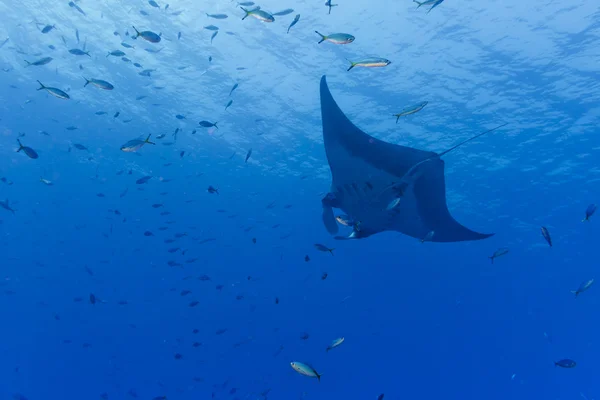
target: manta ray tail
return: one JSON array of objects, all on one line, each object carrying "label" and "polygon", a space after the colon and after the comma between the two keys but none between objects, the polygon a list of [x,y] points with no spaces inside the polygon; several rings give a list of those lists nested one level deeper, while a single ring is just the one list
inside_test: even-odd
[{"label": "manta ray tail", "polygon": [[446,154],[467,143],[484,135],[507,125],[509,123],[505,123],[496,127],[478,134],[468,139],[461,142],[447,150],[439,154],[439,158]]}]

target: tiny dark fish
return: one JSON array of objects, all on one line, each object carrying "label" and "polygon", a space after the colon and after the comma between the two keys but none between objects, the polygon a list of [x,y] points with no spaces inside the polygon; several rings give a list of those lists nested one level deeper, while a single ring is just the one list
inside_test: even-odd
[{"label": "tiny dark fish", "polygon": [[123,51],[119,50],[109,51],[106,57],[113,56],[118,57],[122,57],[126,55]]},{"label": "tiny dark fish", "polygon": [[377,399],[378,400],[383,400],[384,398],[384,394],[383,393],[379,395]]},{"label": "tiny dark fish", "polygon": [[155,235],[150,231],[145,231],[144,234],[144,236],[148,237],[153,236]]},{"label": "tiny dark fish", "polygon": [[150,31],[144,31],[140,32],[133,26],[134,31],[135,29],[136,35],[131,37],[134,39],[138,38],[136,37],[141,37],[149,42],[153,43],[157,43],[161,41],[161,37],[155,33]]},{"label": "tiny dark fish", "polygon": [[587,208],[585,213],[585,217],[582,222],[587,221],[589,221],[590,217],[594,214],[597,208],[596,204],[590,204]]},{"label": "tiny dark fish", "polygon": [[45,33],[44,34],[48,33],[54,29],[55,27],[55,25],[47,25],[42,28],[41,33]]},{"label": "tiny dark fish", "polygon": [[576,362],[574,360],[568,359],[563,359],[553,363],[555,364],[553,365],[558,366],[564,368],[573,368],[576,366]]},{"label": "tiny dark fish", "polygon": [[218,35],[219,31],[215,31],[211,36],[211,37],[210,41],[212,45],[212,43],[215,37]]},{"label": "tiny dark fish", "polygon": [[252,154],[252,148],[250,148],[247,153],[245,159],[245,163],[247,163],[247,162],[251,156]]},{"label": "tiny dark fish", "polygon": [[86,150],[86,151],[88,150],[87,147],[81,144],[76,143],[72,145],[74,146],[72,147],[74,147],[79,150]]},{"label": "tiny dark fish", "polygon": [[95,295],[92,292],[89,296],[89,300],[91,304],[95,304],[97,300]]},{"label": "tiny dark fish", "polygon": [[225,107],[225,111],[226,110],[232,105],[233,101],[234,100],[230,100]]},{"label": "tiny dark fish", "polygon": [[209,193],[214,194],[214,193],[219,194],[219,193],[218,189],[214,188],[213,186],[209,186],[207,190]]},{"label": "tiny dark fish", "polygon": [[225,14],[210,14],[206,13],[207,17],[208,17],[216,19],[225,19],[229,17]]},{"label": "tiny dark fish", "polygon": [[285,10],[271,14],[274,16],[284,16],[292,13],[295,11],[292,9],[285,9]]},{"label": "tiny dark fish", "polygon": [[288,35],[290,30],[290,29],[299,22],[300,16],[300,14],[297,14],[292,22],[289,26],[287,30]]},{"label": "tiny dark fish", "polygon": [[321,244],[316,244],[314,245],[317,250],[324,252],[330,252],[332,256],[334,248],[328,248],[328,247]]},{"label": "tiny dark fish", "polygon": [[495,257],[496,258],[505,255],[509,252],[509,249],[507,248],[500,248],[494,252],[492,256],[488,257],[491,259],[491,262],[493,265]]},{"label": "tiny dark fish", "polygon": [[19,139],[17,139],[17,140],[19,147],[17,151],[18,152],[24,151],[22,152],[28,156],[28,157],[32,159],[36,159],[39,157],[36,151],[33,149],[27,146],[25,146],[21,143]]},{"label": "tiny dark fish", "polygon": [[305,262],[309,262],[310,261],[310,257],[307,255],[306,254],[304,258]]},{"label": "tiny dark fish", "polygon": [[328,276],[328,275],[326,272],[322,274],[321,278],[322,280],[326,280]]},{"label": "tiny dark fish", "polygon": [[190,307],[194,307],[198,305],[200,303],[197,301],[193,301],[189,303],[188,306]]},{"label": "tiny dark fish", "polygon": [[204,29],[212,31],[216,31],[220,29],[216,26],[214,25],[207,25],[209,26],[205,26]]},{"label": "tiny dark fish", "polygon": [[42,58],[32,62],[30,62],[26,60],[24,61],[27,63],[27,67],[30,66],[38,66],[45,65],[51,62],[54,59],[51,57],[46,57]]},{"label": "tiny dark fish", "polygon": [[144,184],[148,182],[152,177],[153,176],[145,176],[141,178],[140,177],[137,181],[136,179],[136,184]]},{"label": "tiny dark fish", "polygon": [[541,230],[542,235],[549,245],[551,247],[553,246],[551,237],[549,232],[547,228],[543,226],[542,225]]},{"label": "tiny dark fish", "polygon": [[80,49],[74,48],[75,49],[70,49],[69,52],[71,54],[81,56],[86,55],[90,57],[91,57],[88,50],[87,52]]},{"label": "tiny dark fish", "polygon": [[217,128],[218,130],[217,122],[211,122],[203,120],[204,121],[200,121],[199,124],[200,126],[208,128],[213,127]]}]

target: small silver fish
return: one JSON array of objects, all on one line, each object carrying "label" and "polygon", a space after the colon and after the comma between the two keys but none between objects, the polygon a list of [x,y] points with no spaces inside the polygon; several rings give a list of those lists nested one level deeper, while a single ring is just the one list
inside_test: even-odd
[{"label": "small silver fish", "polygon": [[581,293],[587,290],[591,287],[594,282],[594,280],[593,278],[589,280],[581,283],[578,289],[574,291],[571,291],[576,297]]},{"label": "small silver fish", "polygon": [[291,362],[290,364],[293,369],[304,376],[317,378],[320,383],[321,374],[320,374],[311,366],[310,365],[299,362]]},{"label": "small silver fish", "polygon": [[338,338],[332,341],[330,345],[326,348],[326,352],[335,348],[341,345],[345,340],[344,336],[340,338]]},{"label": "small silver fish", "polygon": [[388,60],[383,58],[372,58],[370,59],[365,59],[360,61],[354,62],[350,61],[351,65],[347,70],[348,71],[349,71],[355,67],[364,67],[369,68],[380,67],[384,67],[392,63]]}]

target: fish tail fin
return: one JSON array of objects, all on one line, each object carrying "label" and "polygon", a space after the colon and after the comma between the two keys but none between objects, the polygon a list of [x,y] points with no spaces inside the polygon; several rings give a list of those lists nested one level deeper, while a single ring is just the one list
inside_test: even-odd
[{"label": "fish tail fin", "polygon": [[33,65],[32,64],[26,60],[23,60],[27,63],[26,67]]},{"label": "fish tail fin", "polygon": [[156,143],[150,141],[151,134],[149,134],[145,141],[145,143],[155,145]]},{"label": "fish tail fin", "polygon": [[349,63],[350,61],[350,67],[346,70],[349,71],[355,67],[356,65],[357,64],[353,62],[347,59],[346,59]]},{"label": "fish tail fin", "polygon": [[243,7],[240,6],[241,9],[245,12],[245,16],[241,19],[244,20],[250,15],[250,11],[249,11]]},{"label": "fish tail fin", "polygon": [[328,249],[328,250],[332,256],[334,255],[333,250],[334,252],[335,248],[330,248],[332,249]]},{"label": "fish tail fin", "polygon": [[47,88],[38,80],[36,81],[40,84],[40,88],[39,88],[36,90],[41,90]]},{"label": "fish tail fin", "polygon": [[400,116],[399,114],[395,114],[394,117],[395,115],[397,119],[396,120],[396,125],[398,123]]},{"label": "fish tail fin", "polygon": [[106,54],[106,58],[108,58],[110,56],[111,52],[108,52],[107,56]]},{"label": "fish tail fin", "polygon": [[423,3],[416,0],[413,0],[414,3],[418,4],[417,9],[423,5]]},{"label": "fish tail fin", "polygon": [[134,39],[140,36],[140,32],[136,29],[136,27],[132,25],[132,26],[136,33],[136,37],[135,35]]},{"label": "fish tail fin", "polygon": [[326,36],[322,34],[315,30],[315,34],[316,33],[321,36],[321,40],[317,43],[319,44],[326,40],[327,38]]},{"label": "fish tail fin", "polygon": [[491,257],[488,257],[491,261],[492,264],[494,264],[494,258],[496,257],[493,256],[489,256]]},{"label": "fish tail fin", "polygon": [[217,125],[217,122],[214,123],[215,128],[219,129]]},{"label": "fish tail fin", "polygon": [[315,372],[315,374],[317,378],[317,379],[319,383],[322,375],[323,374],[319,374]]},{"label": "fish tail fin", "polygon": [[507,125],[509,123],[505,123],[488,130],[478,134],[468,139],[461,142],[449,149],[439,154],[438,157],[441,157],[446,154],[467,143],[484,135]]},{"label": "fish tail fin", "polygon": [[20,139],[17,139],[17,140],[19,147],[17,151],[18,152],[20,152],[24,147],[20,141]]},{"label": "fish tail fin", "polygon": [[83,78],[86,82],[84,85],[85,88],[90,82],[87,78],[83,77]]},{"label": "fish tail fin", "polygon": [[83,53],[85,54],[91,58],[90,51],[88,51],[86,52]]},{"label": "fish tail fin", "polygon": [[574,290],[569,291],[575,295],[576,298],[578,296],[579,292],[575,290]]},{"label": "fish tail fin", "polygon": [[586,216],[583,220],[582,218],[582,222],[590,221],[588,220],[590,219]]}]

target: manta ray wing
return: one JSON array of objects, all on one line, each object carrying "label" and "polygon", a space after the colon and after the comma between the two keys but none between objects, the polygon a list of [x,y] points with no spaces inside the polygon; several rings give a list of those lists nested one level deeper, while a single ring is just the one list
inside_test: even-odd
[{"label": "manta ray wing", "polygon": [[[334,207],[342,210],[356,221],[360,222],[360,238],[384,231],[397,231],[422,240],[430,231],[436,232],[430,241],[449,242],[483,239],[492,235],[474,232],[466,228],[453,219],[447,208],[446,201],[444,170],[444,163],[436,153],[393,144],[376,139],[362,131],[349,120],[336,103],[329,90],[325,76],[322,76],[320,88],[324,146],[332,176],[331,193],[335,199]],[[337,232],[337,226],[333,226],[331,207],[324,206],[323,219],[328,231],[333,234]],[[395,189],[401,182],[405,182],[401,194],[401,200],[391,210],[387,207],[399,194]]]}]

